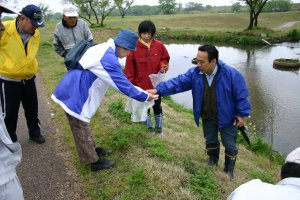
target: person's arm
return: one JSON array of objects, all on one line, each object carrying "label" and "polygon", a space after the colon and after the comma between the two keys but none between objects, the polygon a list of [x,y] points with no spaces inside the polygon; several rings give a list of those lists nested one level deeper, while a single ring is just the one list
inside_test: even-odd
[{"label": "person's arm", "polygon": [[251,111],[251,107],[248,97],[249,99],[249,94],[244,77],[237,71],[235,69],[232,74],[233,93],[235,108],[235,112],[234,114],[237,120],[236,121],[237,124],[236,125],[237,127],[241,127],[243,125],[244,121],[244,119],[243,118],[249,115]]},{"label": "person's arm", "polygon": [[187,91],[191,89],[192,89],[193,75],[195,68],[192,68],[189,70],[184,74],[182,74],[176,77],[164,82],[159,83],[156,87],[157,93],[158,94],[162,96],[165,96],[183,92]]},{"label": "person's arm", "polygon": [[85,40],[90,41],[94,42],[93,41],[93,37],[92,33],[89,28],[87,24],[83,21],[84,23],[84,27],[85,31],[84,36],[85,36]]},{"label": "person's arm", "polygon": [[168,71],[169,67],[169,63],[170,57],[168,52],[165,46],[162,43],[162,53],[160,62],[159,66],[160,64],[160,72],[162,73],[166,73]]},{"label": "person's arm", "polygon": [[67,53],[67,52],[64,48],[59,38],[59,35],[58,30],[56,27],[54,34],[53,44],[56,52],[62,57],[65,57]]},{"label": "person's arm", "polygon": [[114,49],[110,48],[105,52],[105,53],[100,61],[102,65],[102,67],[92,67],[88,69],[92,72],[103,81],[109,85],[116,90],[124,94],[129,97],[141,102],[148,101],[152,100],[152,99],[156,98],[155,96],[145,91],[140,88],[135,86],[128,80],[123,72],[118,60],[115,55]]}]

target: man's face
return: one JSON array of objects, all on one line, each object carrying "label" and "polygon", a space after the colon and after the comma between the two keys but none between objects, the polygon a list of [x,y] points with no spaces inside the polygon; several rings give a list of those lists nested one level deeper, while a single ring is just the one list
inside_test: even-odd
[{"label": "man's face", "polygon": [[127,49],[120,47],[118,47],[118,57],[121,58],[127,57],[130,53],[131,51]]},{"label": "man's face", "polygon": [[2,18],[1,20],[2,16],[2,12],[0,10],[0,38],[1,40],[2,32],[3,31],[5,30],[4,24],[3,26],[2,22]]},{"label": "man's face", "polygon": [[76,17],[71,17],[63,16],[63,18],[65,22],[68,27],[74,27],[76,25],[78,18]]},{"label": "man's face", "polygon": [[19,20],[19,24],[23,32],[29,34],[33,34],[37,28],[37,27],[33,25],[30,19],[22,15],[23,16],[20,16]]},{"label": "man's face", "polygon": [[216,63],[216,59],[213,59],[213,60],[209,62],[208,55],[208,53],[203,51],[198,51],[198,53],[196,59],[198,68],[199,68],[202,73],[211,74],[213,71],[215,67]]}]

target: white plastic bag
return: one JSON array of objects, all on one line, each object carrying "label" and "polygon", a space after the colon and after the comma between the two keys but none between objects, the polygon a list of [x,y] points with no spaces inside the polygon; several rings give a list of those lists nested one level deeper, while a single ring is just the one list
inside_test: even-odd
[{"label": "white plastic bag", "polygon": [[155,87],[161,82],[165,80],[165,73],[158,72],[160,73],[156,74],[150,74],[149,77],[152,83],[153,87]]},{"label": "white plastic bag", "polygon": [[147,113],[148,109],[152,107],[154,105],[154,101],[148,102],[140,102],[131,98],[129,98],[125,106],[125,111],[129,113],[131,113],[131,121],[134,122],[144,122],[147,118]]}]

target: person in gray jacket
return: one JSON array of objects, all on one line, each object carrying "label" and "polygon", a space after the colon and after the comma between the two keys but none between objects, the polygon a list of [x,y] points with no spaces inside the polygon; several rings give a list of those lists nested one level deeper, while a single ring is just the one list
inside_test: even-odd
[{"label": "person in gray jacket", "polygon": [[[4,121],[2,110],[0,110],[0,200],[24,200],[22,188],[18,178],[16,174],[16,166],[20,163],[22,155],[21,146],[18,142],[13,143],[7,131]],[[2,23],[1,18],[2,13],[14,13],[18,14],[18,12],[12,10],[5,5],[0,2],[0,40],[3,32],[5,28]],[[0,103],[0,108],[2,108],[1,101]]]},{"label": "person in gray jacket", "polygon": [[78,18],[78,14],[77,9],[76,7],[72,5],[68,5],[63,8],[63,15],[62,22],[59,22],[56,26],[54,33],[54,38],[53,42],[55,49],[56,52],[61,56],[65,58],[66,55],[71,48],[77,43],[82,40],[91,41],[93,41],[93,37],[91,32],[88,26],[83,20],[79,19]]}]

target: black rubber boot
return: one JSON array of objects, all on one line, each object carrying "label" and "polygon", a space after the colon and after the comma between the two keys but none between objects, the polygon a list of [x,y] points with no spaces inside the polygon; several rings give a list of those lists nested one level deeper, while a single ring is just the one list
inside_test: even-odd
[{"label": "black rubber boot", "polygon": [[225,161],[224,172],[227,173],[229,179],[232,180],[234,179],[234,174],[233,174],[235,166],[235,164],[237,156],[232,154],[230,154],[225,151]]},{"label": "black rubber boot", "polygon": [[156,134],[154,132],[153,126],[152,128],[151,116],[149,112],[147,115],[147,119],[146,119],[145,123],[148,129],[148,132],[152,135]]},{"label": "black rubber boot", "polygon": [[96,171],[104,169],[108,169],[112,168],[115,164],[115,161],[111,160],[107,160],[103,158],[99,158],[99,160],[93,163],[91,163],[91,171]]},{"label": "black rubber boot", "polygon": [[155,123],[156,123],[155,127],[159,136],[163,136],[162,126],[163,116],[162,114],[158,114],[160,115],[155,115]]},{"label": "black rubber boot", "polygon": [[209,166],[213,166],[218,164],[219,157],[220,147],[221,146],[215,145],[207,145],[206,148],[207,156],[208,154],[209,158],[207,162],[208,167]]}]

